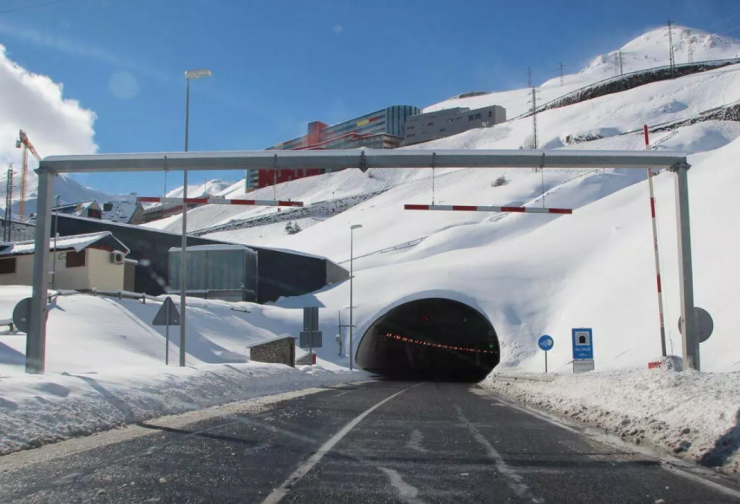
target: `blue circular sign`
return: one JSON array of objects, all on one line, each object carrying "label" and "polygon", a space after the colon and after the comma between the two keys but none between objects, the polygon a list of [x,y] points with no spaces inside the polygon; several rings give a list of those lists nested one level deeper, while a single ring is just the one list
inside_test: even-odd
[{"label": "blue circular sign", "polygon": [[539,338],[538,343],[539,346],[542,350],[547,351],[552,349],[554,345],[554,341],[552,337],[548,335],[544,335]]}]

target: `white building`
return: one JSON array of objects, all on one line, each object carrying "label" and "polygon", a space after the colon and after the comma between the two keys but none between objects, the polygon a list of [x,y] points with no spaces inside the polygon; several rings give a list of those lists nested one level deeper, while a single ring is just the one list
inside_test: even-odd
[{"label": "white building", "polygon": [[[108,231],[94,233],[61,237],[56,240],[51,240],[51,255],[49,267],[49,287],[57,289],[82,290],[96,289],[116,291],[124,289],[124,274],[126,259],[129,249]],[[0,285],[32,285],[35,243],[31,241],[10,243],[0,243]],[[55,260],[56,268],[52,265]]]}]

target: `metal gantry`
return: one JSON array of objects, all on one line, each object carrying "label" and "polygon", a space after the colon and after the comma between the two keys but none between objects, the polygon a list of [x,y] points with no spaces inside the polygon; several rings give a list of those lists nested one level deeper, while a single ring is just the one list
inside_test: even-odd
[{"label": "metal gantry", "polygon": [[320,167],[327,169],[360,168],[363,172],[370,168],[427,168],[433,165],[439,168],[594,168],[669,169],[674,175],[678,229],[678,254],[684,362],[689,369],[699,369],[699,345],[694,306],[694,301],[687,172],[690,167],[684,154],[676,153],[635,151],[506,150],[387,150],[358,149],[352,150],[296,151],[167,152],[163,153],[87,155],[83,156],[53,156],[42,159],[39,169],[38,209],[33,277],[33,291],[30,326],[27,339],[26,370],[31,373],[43,373],[45,357],[48,276],[46,272],[50,250],[52,191],[53,175],[64,173],[122,172],[145,172],[194,170],[209,171],[219,170],[272,169],[277,158],[282,169],[300,169]]}]

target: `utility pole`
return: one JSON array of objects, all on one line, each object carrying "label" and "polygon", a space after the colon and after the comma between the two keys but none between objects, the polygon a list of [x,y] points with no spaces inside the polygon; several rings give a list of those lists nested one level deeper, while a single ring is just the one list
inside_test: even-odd
[{"label": "utility pole", "polygon": [[[531,110],[533,119],[532,148],[536,150],[539,146],[538,141],[537,113],[537,95],[536,88],[532,86],[530,94],[531,100],[528,102],[531,103]],[[537,169],[534,170],[537,171]]]},{"label": "utility pole", "polygon": [[618,51],[619,59],[619,68],[620,76],[624,74],[623,65],[623,54],[621,50]]},{"label": "utility pole", "polygon": [[668,21],[668,33],[669,45],[670,53],[669,51],[670,63],[670,70],[672,75],[675,75],[675,54],[673,45],[672,32],[672,23],[670,19]]},{"label": "utility pole", "polygon": [[558,69],[559,67],[560,82],[560,86],[563,86],[564,84],[564,73],[563,75],[564,66],[562,62],[559,62]]},{"label": "utility pole", "polygon": [[694,51],[691,36],[691,30],[686,30],[686,36],[688,40],[688,62],[689,64],[694,63]]},{"label": "utility pole", "polygon": [[532,87],[532,75],[531,68],[528,68],[527,71],[527,87],[530,88]]}]

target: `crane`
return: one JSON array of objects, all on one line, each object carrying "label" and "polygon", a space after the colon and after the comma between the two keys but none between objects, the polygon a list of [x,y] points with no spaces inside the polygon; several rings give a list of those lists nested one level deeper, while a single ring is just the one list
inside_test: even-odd
[{"label": "crane", "polygon": [[4,241],[10,241],[11,239],[12,204],[13,180],[13,169],[12,164],[9,164],[6,182],[6,198],[4,219],[3,238]]},{"label": "crane", "polygon": [[22,164],[20,186],[19,217],[21,219],[25,218],[26,195],[27,188],[26,185],[28,165],[28,152],[29,150],[40,163],[41,158],[25,132],[21,129],[19,133],[19,138],[16,142],[16,148],[22,148]]}]

